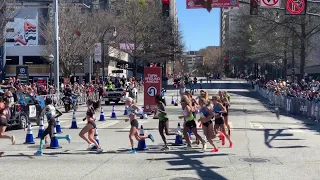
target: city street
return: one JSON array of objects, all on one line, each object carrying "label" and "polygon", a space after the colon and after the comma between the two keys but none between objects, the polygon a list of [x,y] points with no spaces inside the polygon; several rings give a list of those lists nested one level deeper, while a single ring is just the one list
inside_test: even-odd
[{"label": "city street", "polygon": [[[72,118],[72,113],[66,113],[60,118],[63,134],[70,134],[72,138],[71,145],[63,140],[58,141],[62,149],[44,149],[44,154],[41,158],[33,156],[39,145],[39,139],[35,139],[38,133],[37,125],[32,128],[36,144],[24,145],[26,131],[20,130],[7,131],[7,135],[16,135],[16,145],[11,145],[9,140],[1,139],[0,150],[6,152],[0,159],[0,178],[5,180],[14,179],[49,179],[64,179],[68,180],[83,179],[106,180],[110,179],[119,180],[195,180],[199,179],[206,180],[219,179],[250,180],[257,179],[261,180],[280,179],[303,180],[319,179],[320,173],[320,161],[319,140],[320,124],[316,124],[305,118],[288,116],[282,113],[279,120],[273,112],[273,108],[256,93],[250,90],[251,86],[241,81],[219,81],[219,83],[205,85],[213,89],[207,89],[211,97],[217,94],[218,89],[225,89],[229,91],[231,96],[231,105],[229,115],[229,119],[231,127],[231,138],[233,142],[233,148],[228,148],[228,141],[224,147],[218,139],[215,139],[220,151],[216,153],[210,153],[211,148],[209,144],[206,153],[201,153],[201,146],[194,145],[192,152],[178,146],[170,146],[171,151],[161,151],[163,143],[158,131],[158,120],[151,117],[139,121],[139,125],[143,125],[146,134],[152,133],[155,139],[154,144],[150,140],[146,140],[148,150],[137,152],[137,154],[128,154],[129,144],[128,134],[130,126],[129,122],[125,122],[124,105],[115,105],[117,119],[110,119],[112,107],[103,105],[106,121],[97,121],[100,144],[105,151],[99,155],[92,151],[86,151],[87,145],[78,135],[85,122],[81,121],[85,115],[86,108],[82,107],[76,112],[76,116],[79,129],[69,129]],[[178,122],[183,123],[177,117],[182,114],[181,106],[171,105],[172,95],[176,99],[177,90],[168,90],[166,94],[167,108],[170,121],[170,129],[175,132]],[[143,96],[139,93],[138,106],[143,106]],[[170,143],[174,143],[175,136],[168,137]],[[99,119],[100,109],[96,117]]]}]

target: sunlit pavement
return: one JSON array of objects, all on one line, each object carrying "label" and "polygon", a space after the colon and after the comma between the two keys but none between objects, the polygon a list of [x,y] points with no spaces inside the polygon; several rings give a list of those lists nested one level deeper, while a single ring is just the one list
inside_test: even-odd
[{"label": "sunlit pavement", "polygon": [[[209,144],[206,152],[202,154],[200,146],[194,146],[193,151],[186,151],[183,147],[171,146],[171,150],[166,152],[161,151],[163,144],[157,129],[158,120],[150,118],[138,121],[145,127],[145,134],[152,133],[155,138],[155,143],[146,140],[148,150],[132,154],[126,154],[129,147],[128,131],[130,127],[129,123],[124,121],[125,117],[123,113],[124,105],[116,105],[117,119],[110,119],[112,106],[103,106],[106,121],[97,121],[100,143],[105,152],[98,154],[86,151],[87,145],[78,135],[80,129],[86,123],[82,121],[86,108],[82,106],[76,114],[79,129],[70,129],[72,113],[65,114],[60,118],[63,134],[70,134],[72,138],[71,145],[62,140],[58,141],[62,149],[44,149],[44,154],[41,158],[32,155],[38,149],[39,140],[35,138],[38,132],[38,127],[33,125],[33,133],[36,144],[24,145],[26,131],[20,130],[14,130],[6,133],[10,135],[14,134],[17,139],[17,145],[10,145],[10,141],[1,139],[0,150],[6,152],[0,159],[0,179],[56,179],[91,179],[104,180],[108,179],[123,180],[141,180],[150,179],[155,180],[184,179],[188,180],[205,179],[233,179],[238,180],[263,179],[320,179],[320,163],[319,138],[320,126],[306,119],[289,117],[285,114],[281,115],[279,121],[276,117],[268,103],[261,103],[260,99],[258,94],[245,89],[236,89],[236,87],[243,88],[243,84],[224,84],[220,84],[213,87],[209,92],[211,96],[219,89],[230,89],[231,99],[232,104],[229,115],[230,123],[232,129],[231,136],[233,143],[233,149],[228,148],[228,142],[222,147],[220,140],[215,140],[219,148],[219,153],[211,153]],[[177,117],[181,114],[181,107],[171,105],[172,96],[176,99],[176,90],[169,90],[166,95],[171,128],[174,132],[179,121]],[[175,136],[168,137],[170,143],[174,143]],[[138,105],[142,105],[143,100],[140,94]]]}]

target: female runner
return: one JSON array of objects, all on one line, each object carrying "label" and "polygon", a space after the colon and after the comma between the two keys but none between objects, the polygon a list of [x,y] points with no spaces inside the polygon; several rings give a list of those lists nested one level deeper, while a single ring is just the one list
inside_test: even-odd
[{"label": "female runner", "polygon": [[37,156],[41,156],[44,142],[44,138],[49,134],[49,135],[51,139],[55,138],[60,139],[65,139],[70,143],[71,140],[70,135],[63,136],[59,136],[54,134],[54,129],[56,126],[56,118],[60,117],[62,114],[60,111],[55,108],[52,104],[52,99],[47,97],[45,101],[45,105],[46,105],[41,114],[41,118],[42,117],[45,115],[48,121],[48,126],[43,133],[40,138],[40,145],[38,151],[34,154]]},{"label": "female runner", "polygon": [[214,143],[213,140],[215,137],[213,125],[211,118],[213,117],[213,113],[210,107],[209,100],[208,102],[205,98],[201,98],[199,99],[200,111],[200,117],[199,121],[201,121],[202,125],[203,132],[205,136],[208,141],[214,148],[211,152],[218,152],[218,148],[217,147]]},{"label": "female runner", "polygon": [[184,124],[183,133],[186,141],[188,145],[187,144],[187,149],[192,149],[190,139],[188,132],[190,129],[196,137],[198,139],[202,142],[203,147],[203,151],[207,150],[206,149],[206,143],[198,133],[197,130],[197,126],[194,119],[195,119],[192,113],[191,100],[185,95],[183,96],[182,97],[181,104],[183,111],[183,115],[178,117],[180,118],[178,119],[184,119],[185,123]]},{"label": "female runner", "polygon": [[[169,120],[167,116],[167,112],[165,110],[165,106],[163,101],[164,101],[161,96],[157,95],[156,94],[155,98],[157,105],[157,109],[155,111],[159,112],[158,113],[159,122],[158,129],[163,141],[165,145],[163,149],[161,150],[170,150],[170,149],[167,144],[166,138],[164,134],[164,130],[167,136],[171,135],[175,135],[175,133],[173,133],[169,132]],[[180,136],[182,136],[181,132],[180,131]]]},{"label": "female runner", "polygon": [[[190,99],[191,103],[191,109],[193,117],[196,118],[197,111],[198,107],[197,109],[198,104],[196,100],[193,98],[191,93],[187,91],[186,90],[185,95]],[[200,143],[199,138],[198,140],[197,137],[195,142],[198,146]]]},{"label": "female runner", "polygon": [[[130,149],[129,153],[136,153],[136,151],[134,148],[133,136],[134,137],[135,137],[137,141],[142,140],[149,138],[152,142],[154,142],[154,138],[153,138],[152,134],[150,134],[147,136],[140,136],[138,131],[139,129],[139,124],[137,119],[136,118],[136,114],[137,114],[142,111],[134,104],[133,98],[128,97],[125,103],[128,108],[127,107],[128,115],[129,119],[124,120],[127,121],[125,122],[130,121],[131,128],[129,134],[129,138],[131,146],[131,151]],[[137,111],[139,112],[136,112]]]},{"label": "female runner", "polygon": [[[96,123],[93,121],[95,121],[94,116],[95,111],[100,107],[100,103],[101,102],[97,101],[88,100],[87,103],[88,108],[86,114],[86,118],[83,119],[83,121],[87,120],[87,123],[85,127],[80,131],[79,136],[83,139],[88,143],[88,147],[87,150],[91,150],[94,146],[97,147],[97,152],[102,152],[103,150],[101,147],[94,138],[94,136],[96,129]],[[86,133],[88,133],[88,137],[85,136]]]},{"label": "female runner", "polygon": [[[214,128],[215,133],[220,135],[220,136],[222,140],[222,145],[226,144],[225,143],[225,136],[228,139],[230,144],[229,147],[232,148],[232,143],[230,139],[229,135],[226,134],[225,126],[224,124],[224,120],[222,116],[222,113],[226,113],[227,112],[224,106],[222,105],[217,96],[214,96],[212,97],[213,109],[215,119],[215,123]],[[218,133],[218,131],[219,127],[221,131]]]},{"label": "female runner", "polygon": [[[15,143],[15,136],[11,136],[5,135],[5,132],[8,124],[7,123],[7,122],[11,115],[11,112],[9,108],[9,103],[10,103],[9,99],[5,98],[0,100],[0,138],[3,139],[11,139],[11,142],[13,146]],[[0,152],[0,156],[4,154],[4,152]]]},{"label": "female runner", "polygon": [[228,122],[228,111],[230,104],[227,98],[223,92],[222,94],[222,99],[219,99],[222,101],[223,105],[226,109],[226,113],[223,113],[222,116],[224,117],[226,128],[227,126],[228,132],[229,137],[231,134],[230,126]]}]

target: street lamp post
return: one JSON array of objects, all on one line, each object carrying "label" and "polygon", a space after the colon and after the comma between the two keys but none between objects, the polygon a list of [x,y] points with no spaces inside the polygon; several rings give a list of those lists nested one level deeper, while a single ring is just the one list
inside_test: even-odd
[{"label": "street lamp post", "polygon": [[[58,11],[59,7],[58,4],[58,0],[53,0],[54,12],[54,55],[53,53],[54,59],[54,80],[56,88],[58,93],[60,92],[59,73],[59,33],[58,16]],[[50,69],[51,71],[51,68]]]},{"label": "street lamp post", "polygon": [[50,76],[49,74],[50,81],[50,85],[53,85],[52,80],[52,65],[54,61],[54,57],[51,53],[48,57],[47,62],[48,60],[50,71]]},{"label": "street lamp post", "polygon": [[[116,37],[117,36],[117,32],[115,26],[114,28],[105,30],[102,36],[101,41],[101,52],[102,50],[101,55],[102,71],[102,80],[104,85],[105,81],[105,57],[104,48],[105,50],[104,44],[104,40],[105,36],[108,31],[113,30],[113,34],[112,32],[113,37]],[[108,47],[108,51],[109,53],[109,49]]]}]

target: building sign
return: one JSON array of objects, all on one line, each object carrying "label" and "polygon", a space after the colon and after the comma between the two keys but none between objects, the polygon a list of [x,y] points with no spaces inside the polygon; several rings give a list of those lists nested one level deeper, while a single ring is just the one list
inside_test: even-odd
[{"label": "building sign", "polygon": [[151,112],[152,109],[157,107],[157,105],[155,101],[155,96],[160,94],[161,90],[161,74],[162,70],[161,67],[145,67],[144,70],[144,111],[147,112]]},{"label": "building sign", "polygon": [[35,19],[27,18],[18,18],[19,14],[17,17],[15,17],[13,22],[8,22],[6,26],[6,46],[37,46],[39,42],[38,39],[38,30],[39,32],[38,23],[38,18],[37,14],[34,18]]},{"label": "building sign", "polygon": [[[214,0],[212,3],[211,7],[213,8],[217,8],[232,7],[239,7],[239,0]],[[186,0],[186,9],[197,9],[204,8],[203,6],[199,4],[199,5],[197,4],[196,6],[196,1],[198,0]]]},{"label": "building sign", "polygon": [[29,82],[29,77],[28,66],[16,66],[16,78],[20,80],[21,83],[25,84]]}]

